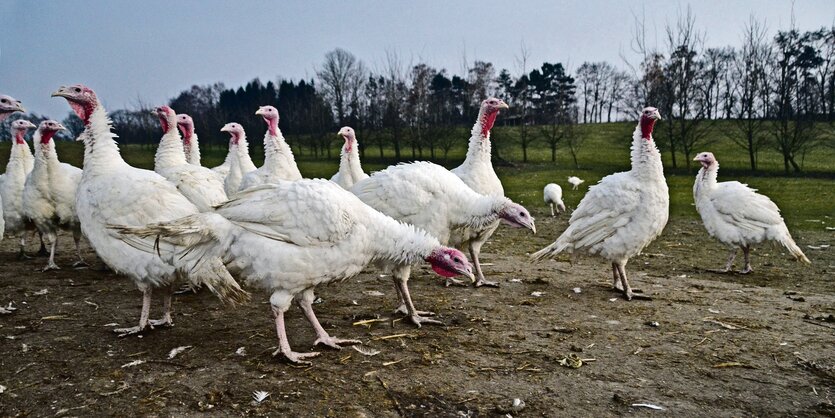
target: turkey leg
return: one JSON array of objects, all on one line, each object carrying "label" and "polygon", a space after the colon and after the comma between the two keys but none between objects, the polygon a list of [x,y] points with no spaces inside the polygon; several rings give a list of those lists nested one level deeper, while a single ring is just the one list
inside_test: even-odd
[{"label": "turkey leg", "polygon": [[[399,291],[401,299],[407,310],[409,318],[413,324],[420,328],[422,324],[434,324],[443,325],[443,322],[421,316],[421,312],[416,310],[413,303],[407,285],[408,279],[409,265],[404,268],[396,268],[393,272],[393,279]],[[403,273],[405,269],[405,275]]]},{"label": "turkey leg", "polygon": [[339,350],[342,344],[349,345],[362,344],[361,340],[343,339],[330,336],[321,325],[316,316],[312,307],[312,303],[315,298],[314,290],[311,288],[303,291],[296,299],[298,305],[316,332],[317,337],[313,344],[315,346],[321,344]]},{"label": "turkey leg", "polygon": [[730,250],[729,256],[725,265],[724,269],[708,269],[708,271],[716,273],[726,273],[731,271],[736,255],[737,250],[734,246]]},{"label": "turkey leg", "polygon": [[55,250],[57,243],[57,237],[51,234],[47,234],[47,241],[49,244],[50,249],[49,252],[49,257],[47,265],[42,269],[42,273],[50,270],[56,270],[60,269],[54,261]]},{"label": "turkey leg", "polygon": [[271,296],[270,300],[272,312],[274,317],[277,334],[279,341],[279,348],[272,354],[275,356],[280,354],[292,363],[301,364],[312,364],[308,361],[303,359],[317,357],[320,353],[316,352],[302,353],[295,352],[290,348],[285,328],[284,314],[288,309],[292,300],[292,296],[281,291],[277,291]]},{"label": "turkey leg", "polygon": [[624,263],[620,262],[621,263],[616,263],[617,270],[620,277],[620,280],[623,287],[622,290],[624,295],[627,300],[631,300],[633,296],[633,292],[628,282],[627,276],[626,276]]},{"label": "turkey leg", "polygon": [[753,272],[753,270],[750,263],[750,247],[751,246],[747,245],[742,247],[743,252],[744,256],[744,268],[738,273],[743,274],[748,274],[752,272]]},{"label": "turkey leg", "polygon": [[612,262],[613,282],[613,287],[614,289],[619,291],[623,291],[623,287],[620,281],[620,276],[619,276],[617,263]]},{"label": "turkey leg", "polygon": [[153,290],[151,286],[147,286],[142,290],[143,292],[142,307],[140,316],[139,325],[134,327],[113,329],[113,332],[117,333],[121,337],[140,333],[146,329],[148,325],[148,321]]},{"label": "turkey leg", "polygon": [[89,264],[85,262],[82,255],[80,245],[82,234],[80,230],[73,230],[73,237],[76,250],[77,256],[79,260],[72,265],[73,268],[84,268],[89,267]]},{"label": "turkey leg", "polygon": [[165,293],[163,297],[163,315],[162,319],[158,320],[150,320],[149,323],[152,327],[162,326],[173,327],[172,310],[172,298],[174,289],[174,285],[172,283],[171,285],[161,288]]},{"label": "turkey leg", "polygon": [[[395,290],[399,298],[400,304],[394,311],[395,314],[409,315],[409,311],[407,306],[406,301],[402,293],[400,286],[400,282],[396,275],[393,271],[392,274]],[[429,311],[419,311],[415,311],[418,315],[427,316],[432,316],[436,313]],[[407,278],[410,272],[411,267],[406,267],[409,269],[404,273],[398,273],[401,274],[405,274]]]}]

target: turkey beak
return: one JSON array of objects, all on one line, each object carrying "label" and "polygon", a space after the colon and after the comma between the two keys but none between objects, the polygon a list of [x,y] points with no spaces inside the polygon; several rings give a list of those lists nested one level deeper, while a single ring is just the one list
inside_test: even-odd
[{"label": "turkey beak", "polygon": [[498,107],[500,108],[498,109],[508,109],[509,107],[509,105],[503,101],[501,101]]},{"label": "turkey beak", "polygon": [[63,125],[59,123],[56,128],[56,129],[60,131],[63,130],[68,130]]},{"label": "turkey beak", "polygon": [[222,127],[220,131],[223,132],[230,132],[231,130],[231,128],[227,126],[223,126],[225,127]]},{"label": "turkey beak", "polygon": [[264,113],[264,109],[265,108],[261,107],[255,112],[255,115],[263,115]]},{"label": "turkey beak", "polygon": [[530,223],[529,228],[535,236],[536,232],[536,228],[535,224],[534,219],[532,216],[530,219],[531,220]]},{"label": "turkey beak", "polygon": [[694,157],[693,161],[700,161],[700,159],[697,155],[696,157]]},{"label": "turkey beak", "polygon": [[51,94],[51,97],[62,97],[66,98],[69,96],[65,86],[61,86],[60,88]]},{"label": "turkey beak", "polygon": [[17,103],[16,101],[16,107],[18,111],[25,113],[27,112],[25,108],[23,107],[22,103],[18,101]]},{"label": "turkey beak", "polygon": [[661,120],[662,118],[659,111],[657,110],[655,110],[652,115],[653,119],[657,120]]},{"label": "turkey beak", "polygon": [[472,267],[468,262],[466,269],[464,269],[457,272],[461,273],[463,275],[468,277],[471,281],[471,283],[475,283],[476,279],[472,271]]},{"label": "turkey beak", "polygon": [[38,127],[29,121],[24,121],[25,123],[25,128],[36,128]]}]

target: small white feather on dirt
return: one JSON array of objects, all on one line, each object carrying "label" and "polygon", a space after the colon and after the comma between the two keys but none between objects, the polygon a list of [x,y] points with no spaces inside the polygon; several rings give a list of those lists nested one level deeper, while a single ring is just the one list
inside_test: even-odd
[{"label": "small white feather on dirt", "polygon": [[176,357],[179,354],[190,348],[192,348],[192,346],[188,345],[190,346],[183,346],[177,347],[171,350],[168,354],[168,359],[172,359]]},{"label": "small white feather on dirt", "polygon": [[380,351],[362,347],[353,344],[352,348],[356,351],[363,355],[368,356],[374,356],[380,353]]},{"label": "small white feather on dirt", "polygon": [[146,363],[146,361],[144,360],[135,360],[121,366],[121,368],[125,368],[132,367]]}]

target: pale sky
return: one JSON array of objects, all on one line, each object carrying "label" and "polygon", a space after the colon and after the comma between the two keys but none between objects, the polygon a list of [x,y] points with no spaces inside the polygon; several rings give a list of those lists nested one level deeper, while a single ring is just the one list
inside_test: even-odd
[{"label": "pale sky", "polygon": [[91,0],[57,1],[0,0],[0,92],[21,100],[30,111],[61,119],[70,111],[64,101],[48,97],[60,85],[81,82],[92,87],[110,110],[133,105],[139,99],[151,105],[162,103],[193,84],[206,84],[220,81],[234,88],[258,76],[263,80],[311,78],[326,52],[338,47],[351,51],[372,69],[381,68],[387,51],[396,51],[406,64],[422,61],[460,75],[464,60],[486,60],[517,75],[516,59],[523,41],[530,52],[530,68],[545,61],[565,63],[570,71],[583,62],[605,60],[622,67],[621,52],[634,59],[631,48],[634,15],[645,16],[650,41],[663,42],[663,24],[675,21],[678,13],[690,6],[696,17],[696,27],[707,34],[707,46],[739,45],[742,28],[751,15],[766,22],[770,33],[790,27],[793,7],[796,27],[806,31],[835,23],[835,4],[832,0],[762,1],[548,1],[305,1],[143,0],[139,1]]}]

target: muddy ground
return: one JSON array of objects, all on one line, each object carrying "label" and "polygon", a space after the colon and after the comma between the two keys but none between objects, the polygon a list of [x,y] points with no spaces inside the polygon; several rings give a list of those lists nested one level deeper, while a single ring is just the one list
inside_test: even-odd
[{"label": "muddy ground", "polygon": [[[833,249],[813,250],[806,246],[832,243],[833,233],[821,226],[794,234],[814,265],[804,267],[789,260],[784,251],[766,246],[754,252],[754,275],[720,275],[704,270],[724,264],[726,249],[707,237],[699,222],[673,218],[661,239],[630,263],[631,283],[653,299],[627,302],[610,290],[610,269],[601,259],[583,259],[572,267],[566,259],[530,265],[525,255],[547,244],[566,226],[566,216],[552,219],[539,209],[537,236],[502,227],[485,249],[488,276],[501,281],[501,289],[446,287],[423,266],[410,284],[418,308],[435,311],[447,325],[416,328],[390,313],[396,298],[390,280],[372,271],[319,290],[318,317],[333,336],[362,339],[364,348],[380,352],[371,357],[349,348],[339,351],[324,349],[309,368],[289,365],[270,356],[277,343],[266,294],[256,292],[251,303],[236,309],[225,308],[207,291],[175,298],[175,328],[153,330],[140,337],[117,338],[110,330],[116,325],[133,326],[139,315],[140,295],[128,280],[102,270],[100,262],[86,270],[72,270],[71,240],[62,235],[58,263],[64,270],[39,273],[46,259],[16,260],[14,239],[0,242],[0,304],[18,308],[0,319],[0,416],[198,415],[345,416],[580,416],[634,415],[715,416],[835,416],[835,253]],[[308,351],[315,335],[297,308],[290,310],[287,326],[293,348]],[[561,366],[560,360],[572,354],[587,361],[578,369]],[[261,404],[254,404],[251,393],[260,390],[271,393]],[[376,317],[393,319],[364,326],[351,323]],[[192,346],[171,360],[168,352],[179,346]],[[510,410],[514,397],[525,402],[521,411]],[[657,404],[663,412],[632,404]],[[160,315],[160,301],[155,301],[152,317]]]}]

